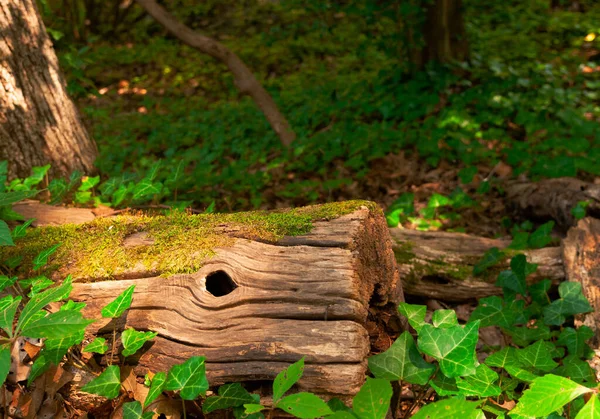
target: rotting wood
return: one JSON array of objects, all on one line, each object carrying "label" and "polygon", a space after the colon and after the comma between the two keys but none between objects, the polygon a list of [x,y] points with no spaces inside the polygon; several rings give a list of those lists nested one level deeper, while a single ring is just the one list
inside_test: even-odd
[{"label": "rotting wood", "polygon": [[[414,295],[456,302],[464,301],[502,294],[502,289],[493,285],[499,272],[509,267],[509,257],[480,276],[473,276],[473,267],[483,256],[485,252],[494,247],[502,249],[510,244],[509,240],[490,239],[460,233],[440,232],[426,232],[396,228],[390,229],[400,277],[403,283],[403,290],[406,295]],[[560,247],[547,248],[523,251],[529,262],[538,264],[538,270],[527,279],[532,282],[547,278],[556,283],[565,278]]]},{"label": "rotting wood", "polygon": [[516,182],[506,185],[507,198],[515,207],[519,211],[528,217],[543,219],[553,219],[559,227],[565,231],[570,227],[575,225],[577,221],[571,212],[578,202],[588,202],[587,214],[593,216],[600,217],[600,185],[585,182],[575,178],[558,178],[542,180],[537,182]]},{"label": "rotting wood", "polygon": [[[374,206],[357,206],[356,210],[333,219],[316,221],[306,234],[282,237],[274,241],[253,236],[252,229],[244,227],[244,217],[232,225],[218,224],[212,234],[230,236],[210,254],[206,254],[200,268],[196,272],[164,275],[156,266],[134,262],[123,270],[112,269],[119,275],[75,277],[74,291],[69,298],[87,303],[84,315],[99,320],[90,327],[90,334],[112,333],[113,327],[156,331],[160,334],[137,359],[136,372],[163,371],[193,355],[206,356],[208,379],[215,384],[236,381],[271,380],[288,365],[305,355],[306,369],[298,388],[326,395],[349,397],[356,393],[362,384],[367,370],[366,361],[370,348],[369,337],[365,326],[370,308],[375,305],[396,304],[404,300],[387,227],[381,211]],[[160,252],[160,241],[144,230],[142,223],[109,251],[136,254],[151,254],[154,247]],[[101,318],[100,310],[126,288],[136,284],[132,307],[121,319],[110,321]],[[75,258],[55,271],[55,278],[80,271],[78,265],[87,261]],[[99,220],[101,231],[123,231],[119,218]],[[83,234],[93,230],[86,223],[77,234]],[[199,229],[197,234],[205,234],[205,230]]]},{"label": "rotting wood", "polygon": [[569,281],[575,281],[581,283],[584,294],[593,308],[593,312],[578,317],[579,322],[590,327],[595,332],[592,341],[592,347],[596,348],[600,347],[600,220],[587,217],[578,222],[577,226],[570,229],[566,237],[563,241],[562,251],[565,267],[566,276]]}]

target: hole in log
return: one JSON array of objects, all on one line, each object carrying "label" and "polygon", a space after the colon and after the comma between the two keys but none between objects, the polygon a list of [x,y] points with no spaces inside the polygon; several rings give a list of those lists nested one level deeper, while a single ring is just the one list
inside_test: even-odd
[{"label": "hole in log", "polygon": [[450,284],[450,281],[443,277],[438,275],[424,275],[421,280],[421,282],[426,282],[432,284],[436,284],[445,285]]},{"label": "hole in log", "polygon": [[217,297],[224,296],[234,291],[237,287],[237,285],[227,273],[221,270],[208,274],[206,278],[206,290],[213,295]]}]

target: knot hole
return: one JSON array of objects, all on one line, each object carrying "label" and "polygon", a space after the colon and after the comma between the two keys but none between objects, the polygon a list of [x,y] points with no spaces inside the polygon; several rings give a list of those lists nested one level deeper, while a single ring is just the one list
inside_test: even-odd
[{"label": "knot hole", "polygon": [[238,286],[233,280],[230,275],[223,271],[219,270],[211,273],[206,276],[206,290],[210,293],[216,297],[220,297],[229,294],[235,290]]}]

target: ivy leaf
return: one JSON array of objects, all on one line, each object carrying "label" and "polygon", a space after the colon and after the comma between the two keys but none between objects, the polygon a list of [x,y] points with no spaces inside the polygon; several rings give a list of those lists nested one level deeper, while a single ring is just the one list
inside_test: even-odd
[{"label": "ivy leaf", "polygon": [[194,400],[201,394],[205,393],[209,387],[205,372],[205,357],[195,356],[190,358],[182,364],[175,365],[170,369],[165,386],[165,390],[172,390],[170,391],[180,390],[180,397],[185,400]]},{"label": "ivy leaf", "polygon": [[105,306],[101,311],[102,317],[107,318],[118,318],[131,306],[135,285],[132,285],[124,291],[114,300],[110,303]]},{"label": "ivy leaf", "polygon": [[457,378],[457,386],[461,391],[461,395],[469,396],[486,397],[497,396],[501,394],[501,388],[495,384],[499,377],[497,373],[484,364],[478,366],[474,375],[470,375],[463,378]]},{"label": "ivy leaf", "polygon": [[401,380],[413,384],[425,385],[436,368],[424,360],[418,351],[412,336],[409,332],[404,332],[396,340],[388,350],[380,354],[373,356],[368,359],[369,368],[376,378],[391,380]]},{"label": "ivy leaf", "polygon": [[562,325],[566,320],[565,316],[583,313],[591,312],[592,308],[582,292],[581,284],[578,282],[564,281],[559,286],[559,294],[561,298],[554,301],[543,309],[544,318],[544,322],[549,325]]},{"label": "ivy leaf", "polygon": [[49,369],[52,364],[47,354],[43,353],[43,349],[38,355],[35,360],[31,368],[27,381],[28,386],[32,384],[36,379]]},{"label": "ivy leaf", "polygon": [[440,370],[430,382],[431,386],[433,387],[437,394],[444,397],[448,396],[459,395],[459,390],[456,382],[456,378],[450,378],[445,376]]},{"label": "ivy leaf", "polygon": [[425,323],[426,309],[427,307],[423,305],[415,305],[402,302],[398,307],[398,312],[402,315],[406,317],[410,325],[418,332],[420,332],[421,328]]},{"label": "ivy leaf", "polygon": [[590,347],[585,342],[594,336],[593,330],[587,326],[583,325],[576,329],[569,327],[563,329],[556,343],[557,345],[566,347],[570,354],[575,355],[580,358],[586,357],[591,351]]},{"label": "ivy leaf", "polygon": [[436,328],[428,324],[423,325],[418,338],[418,347],[422,352],[435,358],[439,362],[442,372],[449,378],[474,374],[477,363],[475,351],[475,347],[478,339],[478,334],[479,320],[464,326],[456,326],[445,328]]},{"label": "ivy leaf", "polygon": [[579,396],[593,391],[589,388],[582,386],[569,379],[551,374],[548,374],[544,376],[536,378],[531,384],[529,389],[524,392],[517,405],[510,413],[525,416],[530,416],[537,417],[549,415],[562,407]]},{"label": "ivy leaf", "polygon": [[103,354],[108,350],[108,346],[106,343],[106,339],[105,339],[101,337],[96,337],[95,339],[83,348],[82,352],[94,353]]},{"label": "ivy leaf", "polygon": [[577,220],[583,219],[586,215],[586,208],[589,206],[590,202],[588,201],[579,201],[571,210],[571,215]]},{"label": "ivy leaf", "polygon": [[540,376],[534,374],[527,370],[518,366],[510,365],[506,365],[505,370],[513,377],[519,380],[524,382],[529,383],[533,381]]},{"label": "ivy leaf", "polygon": [[65,298],[69,295],[72,289],[71,281],[72,282],[70,275],[64,281],[62,285],[48,289],[43,292],[32,297],[23,309],[20,315],[15,332],[17,333],[30,322],[34,319],[38,312],[48,304],[52,302],[55,302]]},{"label": "ivy leaf", "polygon": [[529,294],[534,302],[538,303],[542,307],[547,305],[551,302],[549,297],[547,293],[551,287],[551,280],[545,279],[541,281],[533,284],[528,287]]},{"label": "ivy leaf", "polygon": [[479,300],[479,304],[472,313],[469,319],[469,323],[476,320],[480,320],[480,327],[486,327],[496,325],[502,327],[510,327],[515,323],[517,312],[504,306],[504,299],[498,296],[491,296]]},{"label": "ivy leaf", "polygon": [[11,352],[9,344],[4,345],[0,346],[0,384],[4,383],[9,372],[11,367]]},{"label": "ivy leaf", "polygon": [[393,391],[390,382],[386,380],[367,377],[365,382],[357,394],[353,397],[353,410],[360,419],[384,419],[389,409],[391,399]]},{"label": "ivy leaf", "polygon": [[248,403],[250,404],[243,404],[245,416],[246,415],[252,415],[258,413],[266,408],[260,404],[252,403]]},{"label": "ivy leaf", "polygon": [[500,262],[505,256],[505,254],[495,247],[494,247],[485,252],[485,253],[481,260],[477,262],[474,266],[473,270],[473,274],[477,276],[483,273],[484,271]]},{"label": "ivy leaf", "polygon": [[0,220],[0,246],[14,246],[14,244],[12,236],[10,229],[4,220]]},{"label": "ivy leaf", "polygon": [[485,364],[491,367],[504,368],[509,365],[517,366],[519,363],[516,353],[516,349],[512,347],[506,346],[499,351],[492,354],[485,359]]},{"label": "ivy leaf", "polygon": [[546,247],[552,240],[551,234],[554,226],[554,221],[549,221],[538,228],[530,235],[528,243],[530,248],[536,249]]},{"label": "ivy leaf", "polygon": [[81,184],[78,189],[78,191],[83,192],[88,191],[98,184],[100,180],[100,176],[93,177],[83,176],[81,179]]},{"label": "ivy leaf", "polygon": [[132,328],[127,328],[122,334],[122,341],[124,348],[121,354],[125,357],[132,355],[138,351],[144,344],[146,342],[152,339],[159,334],[156,332],[143,332],[137,331]]},{"label": "ivy leaf", "polygon": [[580,359],[573,355],[571,355],[562,359],[562,365],[554,370],[553,373],[570,379],[582,385],[590,385],[595,383],[596,379],[594,371],[586,361]]},{"label": "ivy leaf", "polygon": [[63,304],[60,308],[61,311],[69,311],[67,310],[76,311],[81,311],[86,305],[86,303],[82,302],[75,302],[72,300],[70,300]]},{"label": "ivy leaf", "polygon": [[579,412],[575,418],[576,419],[600,419],[600,403],[597,394],[593,394],[588,401],[584,406]]},{"label": "ivy leaf", "polygon": [[147,196],[152,196],[160,193],[162,189],[163,185],[158,182],[155,183],[148,179],[142,179],[135,187],[133,190],[133,199],[140,199]]},{"label": "ivy leaf", "polygon": [[241,406],[245,404],[253,404],[254,400],[249,392],[242,387],[240,383],[231,383],[220,386],[218,392],[218,396],[212,396],[207,398],[202,405],[203,414],[207,414],[215,410],[224,409],[228,409],[226,408]]},{"label": "ivy leaf", "polygon": [[8,192],[0,193],[0,207],[7,206],[25,199],[33,197],[39,193],[39,191],[14,191],[12,192]]},{"label": "ivy leaf", "polygon": [[58,339],[70,336],[81,332],[90,324],[94,322],[94,320],[85,319],[80,312],[74,311],[59,311],[51,314],[29,323],[22,329],[22,335],[35,338],[41,338]]},{"label": "ivy leaf", "polygon": [[15,283],[17,279],[17,277],[13,277],[9,278],[9,277],[4,275],[0,275],[0,292],[4,291],[7,288]]},{"label": "ivy leaf", "polygon": [[24,179],[23,184],[29,189],[34,186],[40,183],[44,178],[51,166],[49,163],[48,165],[37,167],[32,167],[32,174],[28,177]]},{"label": "ivy leaf", "polygon": [[149,412],[143,413],[143,409],[141,403],[138,401],[132,401],[134,402],[125,403],[122,408],[123,412],[123,419],[150,419],[154,416],[154,412]]},{"label": "ivy leaf", "polygon": [[55,253],[58,248],[62,244],[58,243],[51,247],[40,252],[33,260],[33,270],[37,270],[46,265],[48,261],[48,257]]},{"label": "ivy leaf", "polygon": [[15,315],[22,298],[21,296],[13,297],[12,295],[8,295],[0,300],[0,326],[8,335],[11,339],[13,336],[13,324]]},{"label": "ivy leaf", "polygon": [[553,344],[542,340],[541,340],[523,349],[517,349],[516,353],[520,364],[523,367],[531,369],[536,369],[541,371],[548,372],[559,366],[552,358],[552,353],[554,348]]},{"label": "ivy leaf", "polygon": [[149,391],[147,395],[144,403],[144,407],[146,407],[152,403],[162,392],[166,382],[167,373],[163,372],[159,372],[153,377]]},{"label": "ivy leaf", "polygon": [[273,383],[273,399],[275,403],[302,377],[304,369],[304,357],[298,361],[279,373],[276,377]]},{"label": "ivy leaf", "polygon": [[333,413],[327,404],[317,396],[311,393],[303,392],[287,396],[279,400],[275,405],[276,407],[301,419],[309,419],[318,418],[329,415]]},{"label": "ivy leaf", "polygon": [[170,173],[167,177],[165,181],[166,184],[173,185],[177,185],[184,174],[185,166],[184,160],[179,160],[179,162],[175,169],[170,171]]},{"label": "ivy leaf", "polygon": [[432,418],[439,419],[444,419],[471,418],[478,406],[478,403],[455,398],[451,398],[424,405],[416,414],[412,416],[412,419],[428,419]]},{"label": "ivy leaf", "polygon": [[27,229],[31,224],[34,220],[33,218],[28,220],[24,223],[15,227],[12,232],[12,235],[13,239],[18,239],[26,236],[26,233]]},{"label": "ivy leaf", "polygon": [[510,335],[514,343],[519,346],[523,346],[527,345],[532,342],[539,340],[548,339],[551,337],[551,332],[548,326],[540,323],[542,322],[538,322],[533,325],[529,327],[513,327],[504,329],[505,332]]},{"label": "ivy leaf", "polygon": [[103,396],[109,399],[114,399],[119,395],[121,383],[120,380],[120,371],[119,367],[115,365],[110,365],[100,375],[81,388],[82,391],[98,395]]},{"label": "ivy leaf", "polygon": [[458,325],[457,315],[455,311],[450,309],[445,310],[437,310],[433,312],[432,318],[432,322],[434,327],[441,328],[449,327]]},{"label": "ivy leaf", "polygon": [[78,333],[53,339],[45,339],[44,346],[41,352],[49,362],[55,365],[59,364],[69,349],[75,345],[81,343],[84,337],[84,330],[82,330]]}]

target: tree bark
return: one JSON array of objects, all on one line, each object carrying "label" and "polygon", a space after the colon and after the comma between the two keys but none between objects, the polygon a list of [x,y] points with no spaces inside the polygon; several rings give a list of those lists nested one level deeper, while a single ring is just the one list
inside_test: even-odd
[{"label": "tree bark", "polygon": [[289,147],[296,136],[285,117],[280,111],[272,98],[241,59],[224,45],[213,39],[198,33],[192,30],[177,20],[162,7],[153,0],[136,0],[151,16],[171,33],[187,45],[209,55],[225,64],[234,76],[235,82],[241,93],[247,94],[252,98],[263,113],[284,146]]},{"label": "tree bark", "polygon": [[88,135],[81,121],[76,108],[66,93],[65,83],[58,65],[58,61],[34,0],[11,1],[0,0],[0,159],[9,161],[9,177],[25,177],[30,175],[32,166],[52,165],[51,175],[68,175],[76,169],[88,174],[94,171],[93,163],[97,155],[96,145]]},{"label": "tree bark", "polygon": [[422,34],[425,45],[421,48],[414,48],[409,45],[411,59],[418,69],[429,62],[433,62],[447,63],[455,61],[463,61],[467,59],[469,54],[469,50],[464,23],[462,0],[435,0],[425,5],[425,11],[426,17],[422,29]]}]

